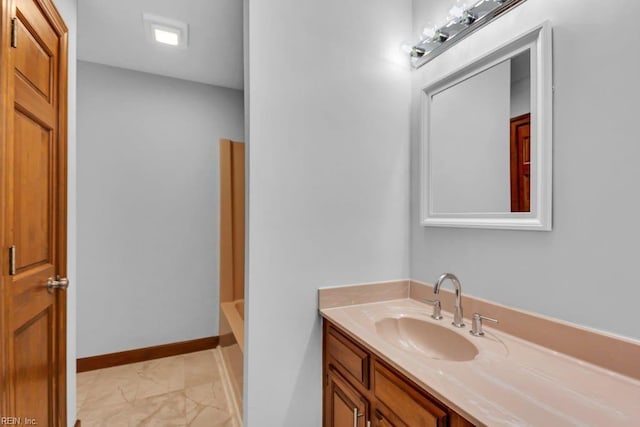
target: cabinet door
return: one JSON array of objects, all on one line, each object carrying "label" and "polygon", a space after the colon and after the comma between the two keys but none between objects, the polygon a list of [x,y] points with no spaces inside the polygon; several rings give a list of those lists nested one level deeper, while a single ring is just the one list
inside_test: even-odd
[{"label": "cabinet door", "polygon": [[363,427],[367,426],[369,405],[366,399],[338,375],[332,369],[328,374],[328,389],[326,395],[324,425],[326,427]]}]

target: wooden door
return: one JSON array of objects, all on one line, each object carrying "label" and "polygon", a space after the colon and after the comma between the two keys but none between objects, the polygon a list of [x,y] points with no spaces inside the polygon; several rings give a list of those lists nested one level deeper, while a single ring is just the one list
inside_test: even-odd
[{"label": "wooden door", "polygon": [[329,371],[328,378],[325,407],[326,413],[324,417],[324,421],[325,427],[365,427],[368,423],[368,415],[369,405],[365,398],[362,396],[336,373]]},{"label": "wooden door", "polygon": [[66,294],[63,281],[55,281],[57,276],[66,276],[66,128],[67,28],[50,0],[2,0],[2,86],[1,90],[2,108],[1,142],[2,164],[2,203],[0,211],[2,218],[2,339],[3,361],[2,390],[3,416],[21,417],[21,423],[42,426],[66,426]]},{"label": "wooden door", "polygon": [[511,119],[511,128],[510,155],[511,163],[510,167],[511,183],[511,212],[530,212],[530,169],[531,165],[530,130],[530,113]]},{"label": "wooden door", "polygon": [[245,144],[241,142],[236,142],[222,138],[220,142],[220,302],[226,302],[244,299],[245,217]]}]

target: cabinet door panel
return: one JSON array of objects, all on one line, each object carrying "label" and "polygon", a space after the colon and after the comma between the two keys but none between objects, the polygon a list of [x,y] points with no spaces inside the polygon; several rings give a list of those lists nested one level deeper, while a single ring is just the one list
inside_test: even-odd
[{"label": "cabinet door panel", "polygon": [[368,412],[369,406],[367,400],[354,389],[336,373],[332,371],[329,374],[327,400],[325,403],[327,411],[325,415],[325,427],[364,427],[368,418]]}]

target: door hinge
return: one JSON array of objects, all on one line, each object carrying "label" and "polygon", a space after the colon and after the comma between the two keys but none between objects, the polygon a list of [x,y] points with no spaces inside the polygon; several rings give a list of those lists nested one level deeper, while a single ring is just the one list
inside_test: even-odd
[{"label": "door hinge", "polygon": [[13,276],[14,275],[16,274],[16,247],[17,246],[13,245],[9,248],[9,275]]},{"label": "door hinge", "polygon": [[17,48],[17,18],[12,18],[11,23],[11,35],[10,39],[11,47],[13,48]]}]

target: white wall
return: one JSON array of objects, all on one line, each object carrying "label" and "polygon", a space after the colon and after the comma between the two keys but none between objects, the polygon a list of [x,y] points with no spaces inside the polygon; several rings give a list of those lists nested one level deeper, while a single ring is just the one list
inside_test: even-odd
[{"label": "white wall", "polygon": [[247,303],[247,380],[245,420],[247,426],[321,426],[321,333],[317,305],[317,289],[322,286],[407,277],[408,271],[408,165],[410,74],[398,48],[402,40],[409,38],[411,30],[411,2],[378,0],[303,2],[296,0],[251,1],[249,13],[249,65],[250,115],[249,264]]},{"label": "white wall", "polygon": [[218,330],[218,154],[220,138],[243,139],[243,92],[79,61],[78,68],[78,274],[81,285],[78,290],[78,356],[83,357],[216,335]]},{"label": "white wall", "polygon": [[[424,228],[418,225],[418,135],[417,98],[414,94],[412,144],[411,276],[416,279],[433,282],[441,272],[450,271],[459,275],[465,293],[636,339],[640,338],[637,326],[637,301],[640,297],[640,289],[637,268],[640,200],[634,187],[638,180],[636,159],[640,158],[640,146],[636,139],[637,101],[640,97],[640,56],[636,54],[637,29],[619,23],[640,12],[640,2],[618,0],[592,8],[585,8],[582,0],[529,0],[473,36],[480,36],[492,26],[527,29],[549,18],[553,26],[554,56],[554,223],[552,232],[536,232],[442,228]],[[415,0],[414,34],[432,16],[443,16],[452,3],[448,0]],[[607,33],[616,28],[615,41],[594,35]],[[452,48],[464,51],[464,41]]]}]

